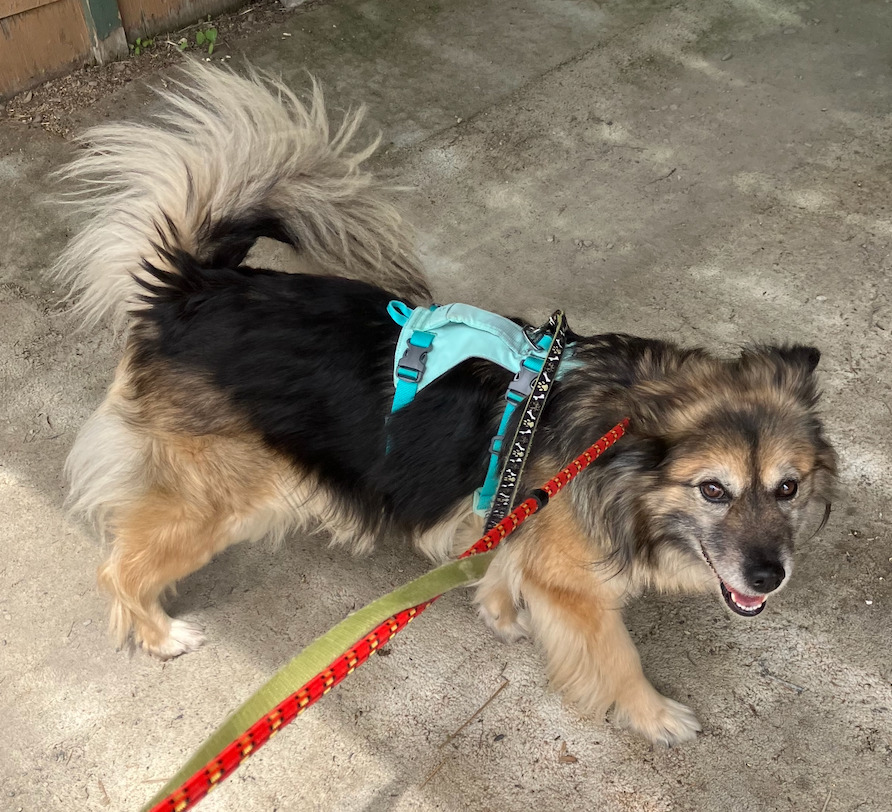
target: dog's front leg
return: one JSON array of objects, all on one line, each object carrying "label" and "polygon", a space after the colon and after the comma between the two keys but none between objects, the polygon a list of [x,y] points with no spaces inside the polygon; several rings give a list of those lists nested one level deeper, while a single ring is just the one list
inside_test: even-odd
[{"label": "dog's front leg", "polygon": [[694,738],[701,728],[691,709],[660,694],[644,675],[638,653],[622,620],[621,607],[607,599],[556,586],[546,586],[534,579],[524,579],[522,590],[535,637],[540,640],[546,650],[548,675],[552,686],[586,715],[602,717],[610,706],[614,706],[614,721],[635,731],[654,743],[669,746]]},{"label": "dog's front leg", "polygon": [[585,714],[601,718],[614,705],[614,722],[633,729],[655,744],[672,745],[694,738],[701,728],[690,708],[661,695],[645,677],[637,650],[622,620],[622,609],[629,585],[624,573],[598,563],[599,554],[590,537],[581,531],[566,502],[553,504],[520,538],[508,542],[491,567],[476,596],[485,615],[488,608],[492,623],[492,596],[517,596],[521,599],[501,601],[510,608],[522,602],[526,625],[546,649],[548,673],[552,686]]}]

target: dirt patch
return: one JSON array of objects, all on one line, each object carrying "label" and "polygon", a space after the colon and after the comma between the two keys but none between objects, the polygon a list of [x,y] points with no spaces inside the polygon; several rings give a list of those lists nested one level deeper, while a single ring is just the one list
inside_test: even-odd
[{"label": "dirt patch", "polygon": [[[0,111],[0,118],[31,128],[40,128],[67,139],[80,128],[82,112],[131,82],[149,77],[159,70],[173,66],[182,60],[181,40],[187,41],[186,53],[195,57],[225,63],[232,58],[236,42],[255,33],[282,23],[295,14],[305,13],[324,4],[327,0],[311,0],[294,9],[284,9],[279,0],[260,0],[244,8],[202,21],[170,33],[157,35],[146,48],[124,60],[99,66],[87,66],[62,78],[54,79],[10,99]],[[206,54],[207,47],[196,45],[196,32],[216,28],[217,36],[212,56]]]}]

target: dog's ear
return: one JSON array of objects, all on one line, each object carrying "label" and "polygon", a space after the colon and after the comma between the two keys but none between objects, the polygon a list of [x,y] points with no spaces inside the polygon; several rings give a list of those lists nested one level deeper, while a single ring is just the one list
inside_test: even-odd
[{"label": "dog's ear", "polygon": [[814,373],[822,355],[816,347],[794,344],[775,346],[758,346],[744,350],[739,360],[741,372],[763,379],[767,374],[770,385],[789,391],[809,406],[814,406],[819,396],[816,379]]},{"label": "dog's ear", "polygon": [[744,366],[755,361],[767,361],[779,367],[785,367],[809,375],[813,373],[821,358],[820,350],[815,347],[797,344],[776,346],[760,345],[745,349],[741,356],[741,362]]},{"label": "dog's ear", "polygon": [[688,425],[691,406],[710,398],[715,388],[716,376],[723,374],[725,365],[702,350],[679,350],[669,345],[658,344],[643,356],[638,365],[639,380],[625,391],[623,409],[631,420],[634,433],[640,437],[650,439],[665,439]]},{"label": "dog's ear", "polygon": [[770,349],[777,355],[778,359],[792,367],[803,370],[808,374],[813,373],[819,363],[821,356],[820,350],[814,347],[805,345],[794,344],[789,346],[774,347]]},{"label": "dog's ear", "polygon": [[656,393],[636,391],[636,396],[628,401],[627,411],[635,434],[643,439],[654,440],[663,437],[674,424],[673,415],[683,408],[684,398],[680,394],[665,392]]}]

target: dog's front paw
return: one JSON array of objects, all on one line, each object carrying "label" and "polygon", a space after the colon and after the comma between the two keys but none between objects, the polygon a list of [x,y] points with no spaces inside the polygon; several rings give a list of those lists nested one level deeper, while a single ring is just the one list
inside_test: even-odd
[{"label": "dog's front paw", "polygon": [[617,702],[614,712],[614,722],[621,727],[628,727],[656,745],[673,746],[696,738],[697,733],[703,729],[692,711],[687,706],[661,695],[648,684],[648,689],[633,699]]},{"label": "dog's front paw", "polygon": [[202,627],[194,623],[174,618],[170,623],[170,628],[167,637],[158,643],[150,644],[147,640],[143,640],[141,644],[144,650],[162,660],[168,660],[193,651],[197,649],[205,642],[205,638]]},{"label": "dog's front paw", "polygon": [[516,642],[528,636],[530,632],[528,622],[527,613],[522,610],[518,611],[510,601],[496,601],[494,602],[481,602],[478,607],[480,615],[486,624],[498,637],[506,642]]}]

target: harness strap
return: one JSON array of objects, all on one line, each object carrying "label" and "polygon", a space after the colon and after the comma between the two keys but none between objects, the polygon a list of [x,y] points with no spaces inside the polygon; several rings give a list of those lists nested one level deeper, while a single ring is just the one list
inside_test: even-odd
[{"label": "harness strap", "polygon": [[436,334],[427,331],[415,330],[409,337],[406,350],[396,365],[396,385],[392,411],[396,411],[409,403],[414,399],[423,378],[426,365],[427,354],[433,343]]},{"label": "harness strap", "polygon": [[[512,511],[525,465],[546,401],[552,390],[566,345],[567,321],[562,311],[557,311],[551,316],[540,344],[548,343],[547,356],[538,364],[538,373],[532,382],[530,394],[525,398],[526,406],[516,427],[509,451],[498,480],[498,487],[490,498],[491,502],[484,526],[487,532]],[[508,397],[512,393],[509,387]]]},{"label": "harness strap", "polygon": [[531,392],[534,381],[542,368],[543,360],[536,358],[524,359],[520,370],[512,381],[505,395],[506,405],[496,435],[492,439],[490,445],[490,458],[487,472],[483,486],[475,492],[475,511],[485,515],[492,504],[499,482],[499,461],[504,445],[505,436],[516,409],[527,400]]}]

